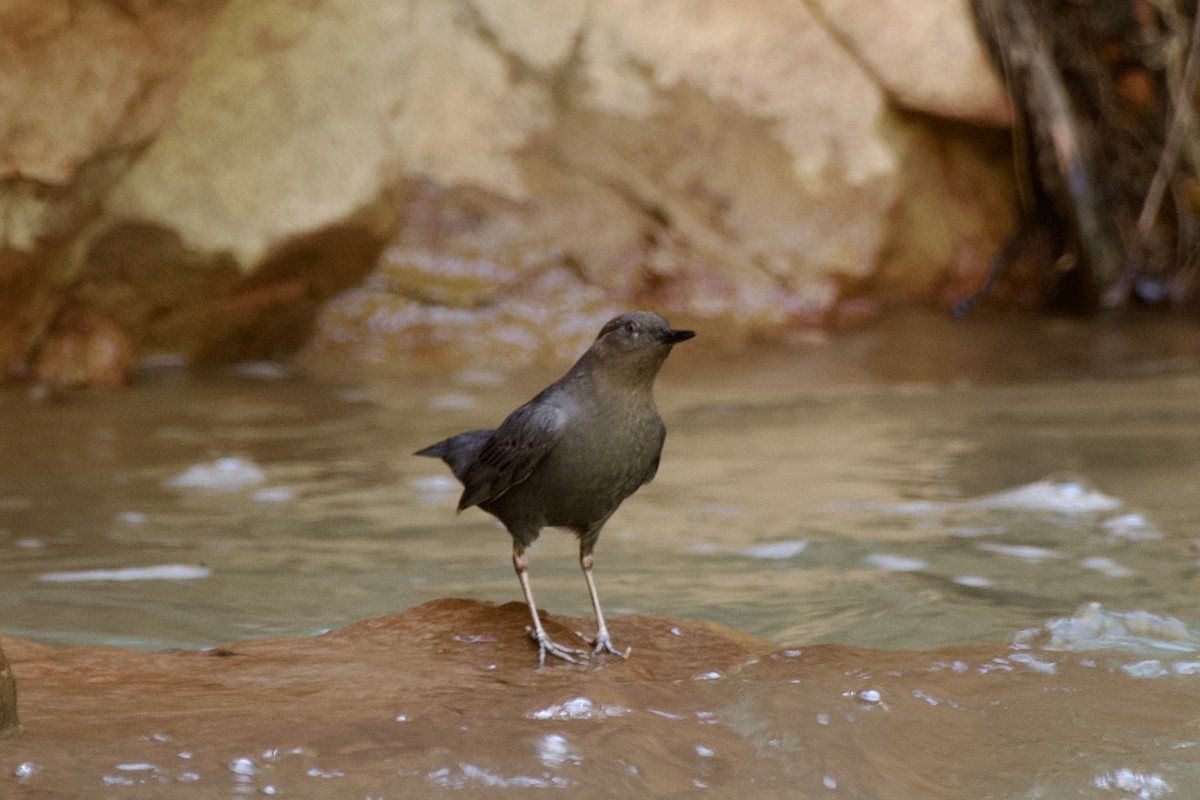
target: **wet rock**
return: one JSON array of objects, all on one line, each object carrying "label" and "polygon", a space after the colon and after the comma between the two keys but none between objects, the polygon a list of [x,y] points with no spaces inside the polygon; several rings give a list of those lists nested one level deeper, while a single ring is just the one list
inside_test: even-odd
[{"label": "wet rock", "polygon": [[81,387],[100,388],[117,388],[128,381],[132,368],[132,346],[125,332],[105,316],[86,309],[70,308],[60,313],[39,349],[34,369],[34,378],[40,385],[59,388]]},{"label": "wet rock", "polygon": [[2,648],[0,648],[0,739],[15,735],[19,729],[19,722],[17,712],[17,704],[16,687],[11,668]]},{"label": "wet rock", "polygon": [[[22,688],[24,737],[0,748],[0,792],[13,784],[51,796],[78,796],[100,784],[142,787],[160,797],[223,793],[354,796],[370,793],[417,795],[435,788],[520,792],[532,788],[571,788],[587,797],[681,795],[703,788],[767,797],[827,797],[943,798],[1085,794],[1101,784],[1141,783],[1186,788],[1200,687],[1189,676],[1137,677],[1109,665],[1103,652],[1041,651],[1007,643],[924,652],[893,652],[829,645],[776,649],[767,643],[709,623],[629,616],[612,619],[614,639],[634,647],[631,659],[598,658],[590,665],[553,664],[538,670],[532,646],[523,633],[526,611],[518,602],[497,607],[467,600],[441,600],[314,638],[236,643],[209,651],[146,654],[105,647],[55,648],[10,638],[3,640]],[[546,615],[552,637],[588,631],[591,621]]]}]

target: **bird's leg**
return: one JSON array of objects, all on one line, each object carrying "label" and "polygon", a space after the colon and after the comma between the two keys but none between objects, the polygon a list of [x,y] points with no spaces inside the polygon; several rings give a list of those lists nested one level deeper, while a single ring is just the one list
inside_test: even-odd
[{"label": "bird's leg", "polygon": [[580,659],[586,659],[588,655],[587,651],[571,649],[553,642],[549,637],[541,623],[533,597],[528,575],[528,564],[525,554],[525,547],[514,540],[513,551],[513,564],[532,618],[533,626],[529,631],[530,637],[537,643],[539,650],[539,666],[544,666],[547,652],[571,663],[580,663]]},{"label": "bird's leg", "polygon": [[623,653],[613,645],[608,631],[592,574],[593,564],[592,546],[585,542],[581,542],[580,549],[580,565],[583,571],[594,610],[597,626],[597,633],[595,639],[591,641],[593,648],[593,655],[605,652],[627,659],[632,651],[630,646]]}]

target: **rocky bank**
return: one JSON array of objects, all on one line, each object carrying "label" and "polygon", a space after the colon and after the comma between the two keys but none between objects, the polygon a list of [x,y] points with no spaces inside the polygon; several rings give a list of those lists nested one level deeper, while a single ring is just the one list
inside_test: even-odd
[{"label": "rocky bank", "polygon": [[412,3],[348,0],[139,0],[119,4],[16,0],[0,11],[0,102],[13,112],[0,119],[0,360],[6,373],[54,384],[119,384],[141,357],[168,354],[199,362],[305,352],[311,363],[464,365],[503,356],[510,363],[563,360],[615,309],[644,304],[696,324],[767,335],[792,327],[857,319],[884,301],[915,300],[945,304],[979,284],[993,249],[1012,223],[1007,98],[985,60],[965,0],[894,1],[865,7],[838,0],[734,4],[697,0],[430,0]]}]

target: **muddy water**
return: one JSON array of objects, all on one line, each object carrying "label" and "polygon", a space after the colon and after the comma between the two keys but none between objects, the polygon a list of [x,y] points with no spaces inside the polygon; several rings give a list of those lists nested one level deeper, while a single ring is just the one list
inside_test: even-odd
[{"label": "muddy water", "polygon": [[[1024,681],[1034,681],[1048,654],[1102,654],[1110,672],[1195,698],[1200,677],[1200,502],[1200,334],[1180,324],[1140,323],[1118,329],[1059,321],[950,323],[910,318],[839,338],[803,337],[788,345],[720,353],[701,338],[679,347],[659,384],[659,403],[670,432],[659,475],[613,517],[596,552],[598,585],[610,614],[655,614],[714,620],[786,646],[831,643],[891,651],[965,647],[999,642],[1033,666]],[[170,369],[147,369],[129,393],[50,399],[0,395],[0,632],[55,644],[114,644],[148,650],[314,633],[450,595],[505,602],[519,597],[504,533],[481,511],[452,514],[457,492],[438,463],[408,454],[445,434],[494,423],[555,375],[480,371],[338,383],[316,382],[266,364],[201,378]],[[1200,744],[1200,729],[1165,744],[1160,730],[1136,728],[1149,692],[1139,689],[1127,708],[1115,699],[1110,720],[1123,752],[1155,755],[1118,764],[1107,755],[1062,768],[1098,797],[1196,796],[1200,775],[1177,756]],[[532,581],[539,604],[556,612],[586,616],[588,604],[571,537],[549,530],[531,553]],[[772,672],[761,688],[726,708],[748,731],[765,729],[782,679]],[[986,785],[999,796],[1079,796],[1049,780],[1008,778]],[[1046,670],[1045,690],[1067,693],[1061,671]],[[983,714],[983,696],[955,701]],[[796,747],[772,758],[802,760]]]}]

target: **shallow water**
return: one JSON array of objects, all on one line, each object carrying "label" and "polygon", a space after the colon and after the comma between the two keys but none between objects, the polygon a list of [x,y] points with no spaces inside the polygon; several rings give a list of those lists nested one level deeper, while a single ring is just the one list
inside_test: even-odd
[{"label": "shallow water", "polygon": [[[670,432],[658,477],[621,507],[596,550],[598,588],[610,614],[658,614],[717,621],[785,645],[827,642],[890,650],[917,650],[1001,641],[1030,652],[1113,650],[1117,669],[1151,680],[1199,680],[1200,516],[1200,335],[1179,323],[1141,323],[1118,329],[1059,321],[949,323],[911,317],[868,331],[728,354],[706,351],[703,336],[678,348],[660,381],[657,398]],[[454,516],[457,489],[440,463],[408,454],[446,434],[494,423],[555,376],[551,373],[410,375],[353,383],[323,383],[260,365],[207,377],[151,368],[129,392],[39,399],[9,392],[0,403],[0,632],[55,644],[107,643],[143,649],[207,647],[237,639],[306,635],[450,595],[502,601],[520,598],[505,533],[478,509]],[[532,586],[542,608],[583,616],[589,608],[572,536],[548,530],[531,553]],[[1113,770],[1099,796],[1161,796],[1118,785],[1135,779]],[[460,769],[444,774],[445,786],[482,785]],[[1190,773],[1172,785],[1200,789],[1200,778]]]},{"label": "shallow water", "polygon": [[[1086,378],[1073,365],[1011,383],[1002,364],[988,377],[986,337],[963,325],[963,350],[977,349],[974,377],[952,367],[937,375],[919,352],[898,352],[923,380],[899,380],[894,362],[880,379],[872,361],[907,336],[921,344],[936,321],[908,320],[896,331],[883,330],[729,359],[680,346],[657,391],[670,432],[660,475],[620,509],[601,537],[596,567],[602,596],[613,613],[654,613],[716,620],[782,644],[825,641],[885,648],[923,648],[1009,639],[1015,631],[1072,612],[1085,601],[1187,616],[1198,594],[1200,370],[1157,359],[1151,334],[1144,359],[1116,360],[1122,375]],[[52,643],[109,643],[148,649],[209,646],[236,639],[312,633],[449,595],[503,601],[520,597],[503,532],[483,512],[452,513],[458,487],[441,464],[409,453],[446,434],[495,422],[549,379],[551,374],[410,376],[355,385],[328,385],[259,369],[206,377],[151,370],[128,392],[40,401],[9,393],[0,412],[0,631]],[[584,614],[589,609],[572,536],[550,530],[530,554],[538,603],[559,613]],[[226,465],[224,490],[188,487],[186,475]],[[1071,323],[1041,323],[1082,339],[1086,333]],[[1071,494],[1090,490],[1105,502],[1073,503]],[[1021,486],[1030,494],[1004,499]]]}]

